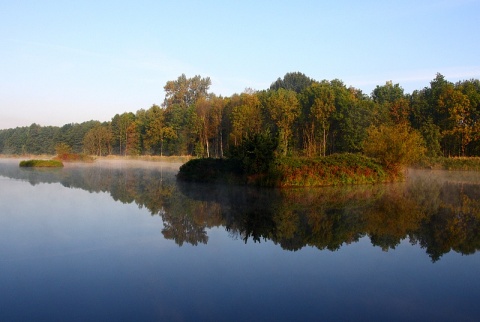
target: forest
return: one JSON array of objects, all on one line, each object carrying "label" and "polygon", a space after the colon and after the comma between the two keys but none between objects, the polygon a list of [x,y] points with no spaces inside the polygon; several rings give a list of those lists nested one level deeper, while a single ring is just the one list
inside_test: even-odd
[{"label": "forest", "polygon": [[348,87],[339,79],[316,81],[299,72],[293,72],[275,80],[267,90],[248,90],[225,98],[210,92],[211,81],[209,77],[195,76],[189,79],[183,74],[175,80],[168,81],[164,87],[165,97],[161,106],[154,105],[146,109],[114,115],[109,122],[92,121],[66,124],[61,127],[34,125],[0,130],[0,153],[10,155],[35,154],[54,154],[58,146],[67,147],[73,152],[100,156],[111,155],[189,155],[199,157],[223,158],[230,148],[240,145],[243,139],[266,133],[277,140],[277,155],[314,157],[330,155],[336,153],[353,153],[362,152],[368,135],[381,133],[380,129],[392,129],[392,133],[401,132],[394,129],[403,128],[422,137],[428,157],[480,156],[480,80],[472,79],[451,83],[439,72],[427,87],[408,93],[399,85],[390,81],[376,87],[369,95],[353,87]]}]

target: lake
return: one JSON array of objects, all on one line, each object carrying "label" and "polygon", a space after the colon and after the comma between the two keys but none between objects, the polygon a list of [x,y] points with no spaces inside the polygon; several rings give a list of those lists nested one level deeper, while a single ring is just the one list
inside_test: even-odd
[{"label": "lake", "polygon": [[0,159],[0,321],[357,321],[480,321],[480,273],[480,173],[409,170],[407,182],[384,185],[285,190],[178,183],[175,177],[179,164],[138,161],[98,161],[92,164],[66,164],[63,169],[19,169],[17,159]]}]

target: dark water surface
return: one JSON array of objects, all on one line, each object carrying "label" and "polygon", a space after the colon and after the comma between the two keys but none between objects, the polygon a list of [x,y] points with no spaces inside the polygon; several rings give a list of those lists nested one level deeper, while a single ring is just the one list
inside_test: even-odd
[{"label": "dark water surface", "polygon": [[399,184],[338,188],[296,189],[283,190],[182,184],[175,181],[178,164],[103,161],[92,164],[68,164],[62,169],[19,169],[18,160],[1,159],[0,167],[0,321],[346,321],[480,321],[480,257],[477,252],[480,248],[480,173],[464,172],[410,171],[408,182]]}]

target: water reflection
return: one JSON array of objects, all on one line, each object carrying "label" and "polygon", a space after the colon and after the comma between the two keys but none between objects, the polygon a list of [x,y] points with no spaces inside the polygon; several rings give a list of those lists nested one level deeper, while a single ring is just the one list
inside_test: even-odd
[{"label": "water reflection", "polygon": [[57,182],[68,188],[78,188],[92,192],[108,192],[113,199],[126,203],[134,203],[149,210],[151,214],[162,218],[164,227],[161,232],[165,238],[173,240],[180,246],[186,243],[195,245],[208,243],[208,228],[223,226],[233,238],[256,242],[269,239],[284,249],[295,251],[307,246],[336,251],[343,245],[356,242],[368,235],[372,244],[385,250],[394,249],[404,239],[421,246],[433,261],[440,260],[441,256],[453,250],[462,254],[474,254],[480,247],[480,173],[422,171],[410,171],[408,182],[399,184],[338,188],[294,189],[282,190],[180,183],[176,181],[175,176],[178,166],[153,163],[133,163],[112,165],[112,163],[102,162],[92,165],[69,165],[62,169],[51,170],[19,169],[17,162],[0,162],[0,176],[29,181],[32,185]]}]

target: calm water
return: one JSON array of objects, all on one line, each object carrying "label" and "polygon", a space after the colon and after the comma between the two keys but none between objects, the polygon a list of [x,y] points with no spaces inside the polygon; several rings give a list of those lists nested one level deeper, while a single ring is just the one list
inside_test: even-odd
[{"label": "calm water", "polygon": [[410,171],[407,183],[359,187],[283,190],[180,184],[174,179],[179,165],[142,162],[99,162],[87,165],[68,164],[62,170],[19,169],[17,160],[0,160],[0,321],[296,321],[300,320],[333,321],[357,320],[374,321],[480,321],[480,256],[476,253],[480,246],[480,173],[454,173],[431,171]]}]

